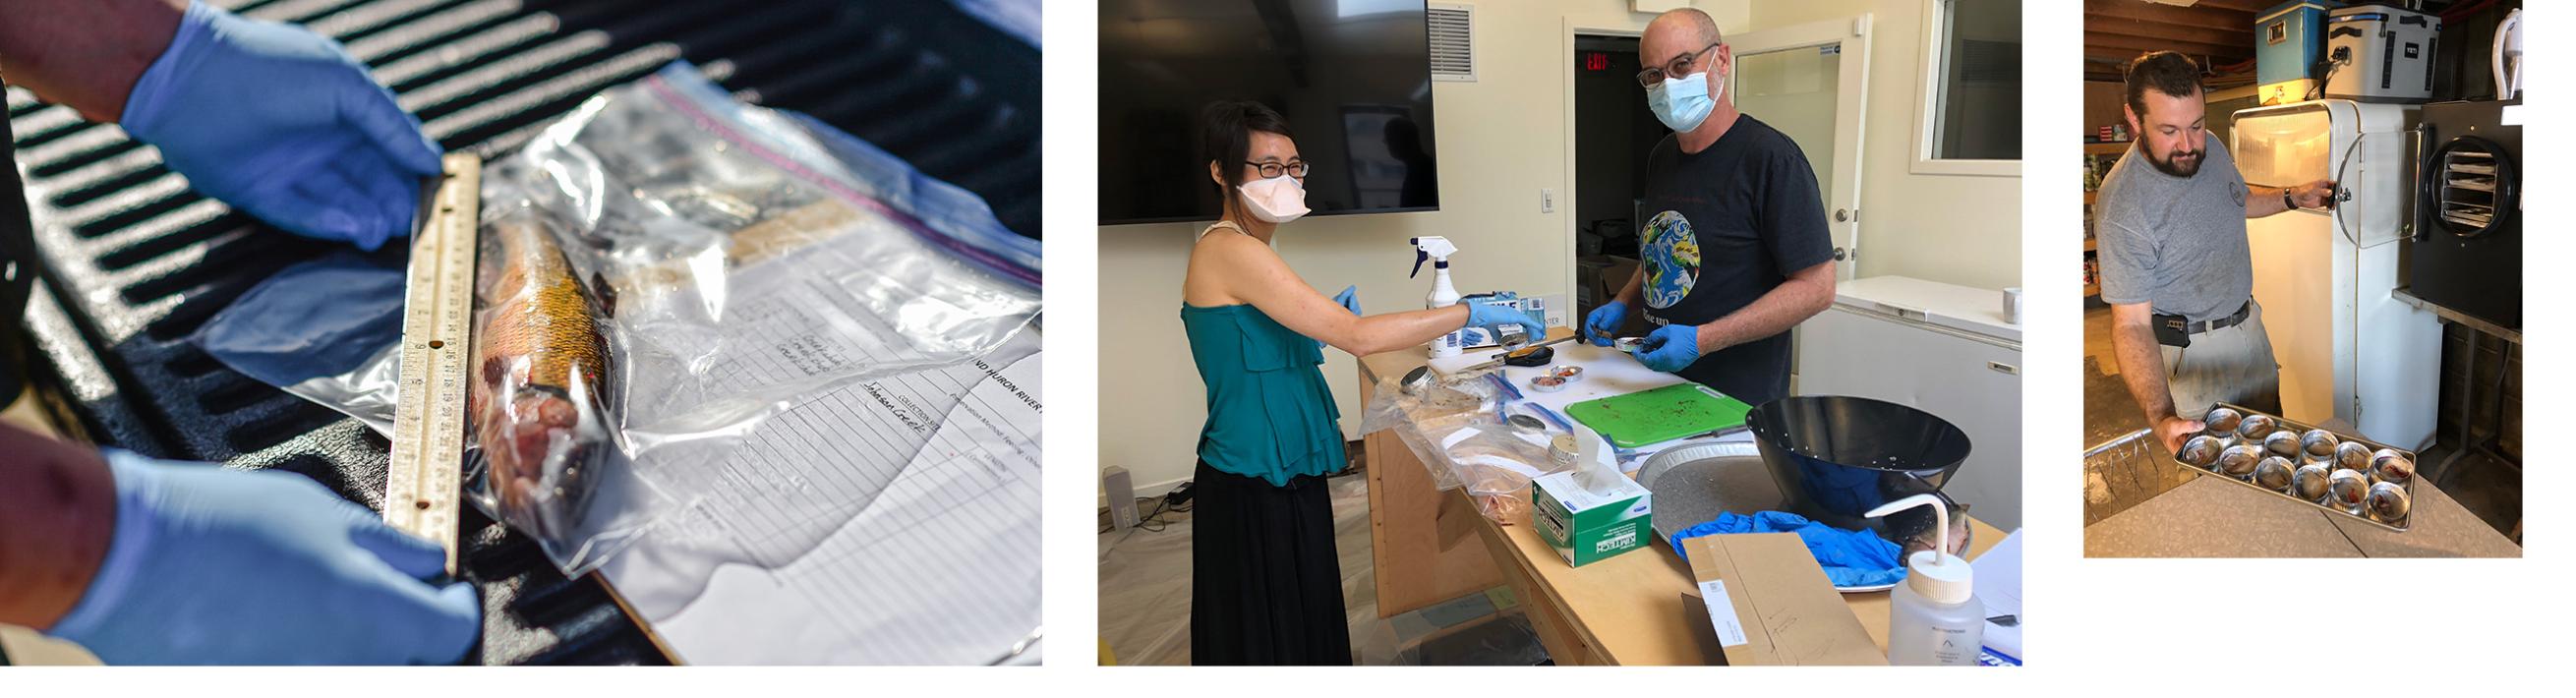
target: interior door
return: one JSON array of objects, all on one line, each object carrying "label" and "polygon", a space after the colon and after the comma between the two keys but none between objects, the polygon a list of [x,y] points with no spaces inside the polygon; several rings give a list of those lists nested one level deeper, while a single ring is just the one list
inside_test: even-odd
[{"label": "interior door", "polygon": [[1869,16],[1865,14],[1845,20],[1827,21],[1733,35],[1727,39],[1736,63],[1727,88],[1739,109],[1788,135],[1805,152],[1815,173],[1835,250],[1839,280],[1852,279],[1859,255],[1860,178],[1867,77]]}]

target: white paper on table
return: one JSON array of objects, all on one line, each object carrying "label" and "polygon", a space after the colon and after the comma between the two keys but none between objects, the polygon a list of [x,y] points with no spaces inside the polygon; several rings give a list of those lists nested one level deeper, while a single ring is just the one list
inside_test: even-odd
[{"label": "white paper on table", "polygon": [[[679,521],[655,528],[600,571],[681,661],[698,664],[982,664],[996,661],[1041,625],[1040,464],[1041,383],[1038,333],[1032,329],[975,361],[845,386],[765,420],[725,462],[725,473]],[[1010,661],[1034,664],[1034,650]]]},{"label": "white paper on table", "polygon": [[2022,616],[2022,554],[2021,531],[2017,529],[1972,562],[1974,593],[1984,606],[1988,618],[2006,615],[2014,615],[2017,621],[2014,626],[2004,626],[1989,622],[1984,628],[1983,643],[1985,647],[2018,659],[2023,658],[2022,625],[2027,621]]}]

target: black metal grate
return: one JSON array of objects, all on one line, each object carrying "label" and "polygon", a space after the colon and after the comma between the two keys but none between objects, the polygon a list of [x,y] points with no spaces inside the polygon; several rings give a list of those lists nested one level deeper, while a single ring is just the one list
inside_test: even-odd
[{"label": "black metal grate", "polygon": [[[584,99],[677,60],[689,60],[744,100],[813,114],[988,200],[1004,224],[1030,237],[1039,236],[1039,52],[938,2],[544,0],[213,0],[248,16],[301,23],[339,39],[397,93],[443,146],[497,158]],[[206,319],[275,270],[328,252],[332,246],[279,232],[195,193],[124,133],[12,88],[6,100],[47,276],[25,319],[40,355],[90,431],[102,441],[152,455],[302,472],[354,501],[381,510],[387,443],[358,423],[239,375],[184,341]],[[480,661],[492,664],[629,664],[667,661],[593,581],[562,578],[533,544],[469,510],[462,568],[483,590],[488,612]]]}]

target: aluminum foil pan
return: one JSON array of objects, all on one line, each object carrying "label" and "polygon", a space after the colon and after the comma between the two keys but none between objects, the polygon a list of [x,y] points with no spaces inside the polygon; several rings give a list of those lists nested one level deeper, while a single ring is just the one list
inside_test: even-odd
[{"label": "aluminum foil pan", "polygon": [[[2189,437],[2174,462],[2197,475],[2212,476],[2274,495],[2282,499],[2398,532],[2408,531],[2417,454],[2344,433],[2340,433],[2224,402],[2203,419],[2207,430]],[[2233,429],[2221,429],[2216,425],[2228,422]]]}]

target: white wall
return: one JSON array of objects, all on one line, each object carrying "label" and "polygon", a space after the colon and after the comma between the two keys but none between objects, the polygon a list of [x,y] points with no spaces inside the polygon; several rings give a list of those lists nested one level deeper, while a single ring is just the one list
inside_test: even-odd
[{"label": "white wall", "polygon": [[[1911,172],[1924,61],[1929,58],[1922,45],[1925,0],[1800,0],[1756,3],[1751,21],[1752,30],[1845,19],[1865,12],[1872,15],[1869,78],[1862,167],[1859,277],[1900,275],[1972,287],[1996,289],[2021,285],[2020,177],[1916,174]],[[2073,229],[2049,233],[2081,234]]]},{"label": "white wall", "polygon": [[[1453,259],[1456,284],[1464,291],[1510,289],[1526,294],[1573,294],[1573,259],[1565,120],[1571,50],[1567,28],[1637,31],[1653,16],[1630,12],[1626,0],[1487,0],[1476,3],[1478,82],[1434,84],[1442,204],[1439,212],[1315,218],[1284,226],[1277,241],[1284,258],[1313,285],[1328,293],[1356,283],[1364,309],[1382,311],[1420,307],[1428,280],[1405,278],[1412,259],[1406,237],[1447,235],[1464,250]],[[1863,182],[1863,276],[1897,274],[1989,289],[2020,285],[2019,178],[1916,175],[1910,171],[1922,11],[1921,0],[1813,0],[1757,3],[1733,0],[1700,3],[1728,34],[1875,13]],[[1204,418],[1204,387],[1196,377],[1179,323],[1180,286],[1195,225],[1106,226],[1099,231],[1101,345],[1100,464],[1130,469],[1140,492],[1152,493],[1190,477],[1198,428]],[[1343,353],[1327,350],[1326,378],[1333,383],[1349,431],[1358,416],[1355,361]],[[1540,189],[1557,191],[1556,213],[1539,212]]]}]

